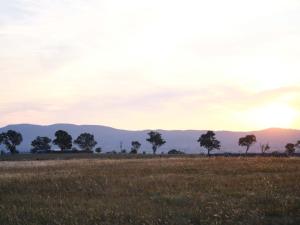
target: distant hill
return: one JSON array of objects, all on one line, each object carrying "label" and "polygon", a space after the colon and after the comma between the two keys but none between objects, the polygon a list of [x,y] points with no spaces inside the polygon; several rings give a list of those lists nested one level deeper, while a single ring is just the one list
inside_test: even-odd
[{"label": "distant hill", "polygon": [[[18,148],[21,151],[26,152],[30,150],[30,142],[38,136],[47,136],[53,139],[55,131],[62,129],[70,133],[73,137],[74,140],[80,133],[87,132],[94,134],[99,146],[105,151],[120,150],[120,143],[122,142],[125,149],[130,149],[131,141],[136,140],[142,144],[141,151],[151,152],[151,145],[145,141],[149,130],[135,131],[122,130],[104,126],[96,125],[84,125],[62,124],[57,124],[45,126],[26,124],[20,124],[16,125],[11,125],[1,128],[0,129],[0,133],[11,129],[22,133],[24,141]],[[250,152],[259,152],[259,143],[269,143],[271,147],[271,151],[280,151],[284,150],[284,146],[289,142],[295,143],[298,140],[300,140],[300,130],[272,128],[264,130],[251,132],[242,132],[220,131],[216,131],[217,138],[221,141],[222,147],[222,152],[244,152],[243,148],[239,147],[237,143],[239,138],[247,134],[253,134],[257,136],[258,143],[250,149]],[[202,133],[207,132],[202,130],[158,130],[167,142],[164,146],[160,148],[158,152],[166,152],[173,148],[181,150],[187,153],[197,153],[204,152],[204,149],[200,149],[197,140]],[[57,147],[53,145],[53,149],[57,149]],[[2,145],[0,148],[4,148]]]}]

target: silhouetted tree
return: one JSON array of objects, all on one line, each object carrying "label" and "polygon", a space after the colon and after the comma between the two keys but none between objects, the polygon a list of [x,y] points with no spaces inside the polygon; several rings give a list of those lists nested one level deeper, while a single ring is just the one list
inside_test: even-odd
[{"label": "silhouetted tree", "polygon": [[47,151],[51,149],[51,145],[49,144],[53,141],[50,138],[46,137],[42,137],[38,136],[35,140],[32,141],[31,145],[33,148],[31,150],[32,153],[36,153],[38,151]]},{"label": "silhouetted tree", "polygon": [[181,155],[186,154],[184,152],[179,150],[173,149],[167,152],[169,153],[167,154],[172,155]]},{"label": "silhouetted tree", "polygon": [[148,133],[149,137],[150,138],[146,139],[150,144],[151,142],[153,153],[154,154],[156,154],[157,149],[162,146],[162,145],[166,143],[166,141],[162,139],[162,137],[160,133],[153,131],[152,131]]},{"label": "silhouetted tree", "polygon": [[296,147],[296,145],[292,143],[288,143],[285,147],[286,148],[286,152],[287,154],[291,154],[295,153]]},{"label": "silhouetted tree", "polygon": [[130,154],[137,154],[139,149],[140,149],[141,145],[138,141],[134,141],[130,144],[132,145]]},{"label": "silhouetted tree", "polygon": [[198,142],[200,143],[200,147],[203,147],[207,149],[208,155],[209,156],[210,156],[210,152],[215,149],[220,150],[220,141],[218,141],[215,137],[215,133],[212,131],[207,131],[207,133],[206,134],[202,134],[197,141]]},{"label": "silhouetted tree", "polygon": [[53,140],[53,144],[57,145],[62,151],[67,150],[72,148],[72,136],[67,133],[67,132],[62,130],[58,130],[55,134],[56,139]]},{"label": "silhouetted tree", "polygon": [[19,153],[16,148],[16,146],[20,145],[23,140],[21,133],[17,132],[13,130],[9,130],[6,132],[4,132],[0,134],[0,142],[6,146],[7,150],[8,150],[12,153],[10,154],[15,154]]},{"label": "silhouetted tree", "polygon": [[248,135],[239,139],[239,143],[237,143],[241,146],[245,146],[246,148],[246,154],[247,154],[250,148],[256,141],[256,136],[254,135]]},{"label": "silhouetted tree", "polygon": [[0,133],[0,145],[3,144],[4,139],[5,137],[5,133]]},{"label": "silhouetted tree", "polygon": [[80,134],[78,138],[73,142],[78,145],[82,150],[87,151],[92,151],[93,149],[97,144],[97,143],[94,138],[94,135],[87,133],[84,133]]},{"label": "silhouetted tree", "polygon": [[261,153],[264,154],[269,150],[270,150],[270,148],[269,144],[262,144],[260,145]]},{"label": "silhouetted tree", "polygon": [[102,152],[102,148],[101,147],[97,147],[95,150],[96,153],[101,153]]},{"label": "silhouetted tree", "polygon": [[126,149],[122,149],[120,152],[120,154],[127,154],[127,150]]}]

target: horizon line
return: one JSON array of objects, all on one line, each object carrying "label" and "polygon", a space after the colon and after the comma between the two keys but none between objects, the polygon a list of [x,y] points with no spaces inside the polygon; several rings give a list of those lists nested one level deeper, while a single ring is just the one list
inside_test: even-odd
[{"label": "horizon line", "polygon": [[263,131],[275,129],[280,130],[287,130],[300,131],[300,129],[290,128],[276,127],[272,127],[255,130],[250,131],[248,130],[234,130],[214,129],[164,129],[160,128],[150,129],[137,129],[117,128],[109,125],[93,124],[86,124],[66,123],[56,123],[48,124],[22,123],[19,123],[15,124],[8,124],[0,127],[0,129],[3,129],[9,126],[27,126],[25,125],[34,126],[38,126],[45,127],[59,125],[63,125],[82,126],[99,126],[113,129],[118,130],[130,131],[134,132],[141,131],[152,131],[150,130],[159,131],[207,131],[211,130],[217,132],[243,132],[247,133]]}]

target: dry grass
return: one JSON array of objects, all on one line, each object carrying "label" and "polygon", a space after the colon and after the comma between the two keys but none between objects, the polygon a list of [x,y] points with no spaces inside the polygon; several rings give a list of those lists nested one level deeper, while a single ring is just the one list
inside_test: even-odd
[{"label": "dry grass", "polygon": [[50,225],[61,224],[72,225],[99,224],[103,225],[132,224],[168,224],[172,225],[203,224],[300,224],[300,158],[189,158],[135,159],[87,159],[75,160],[0,162],[0,224],[7,225]]}]

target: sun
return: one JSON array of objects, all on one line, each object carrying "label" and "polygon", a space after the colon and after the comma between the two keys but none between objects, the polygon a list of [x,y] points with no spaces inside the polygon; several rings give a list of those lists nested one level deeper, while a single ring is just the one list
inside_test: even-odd
[{"label": "sun", "polygon": [[280,103],[275,103],[251,110],[248,113],[248,121],[257,128],[261,129],[268,128],[291,128],[297,116],[297,112],[291,107],[288,105]]}]

